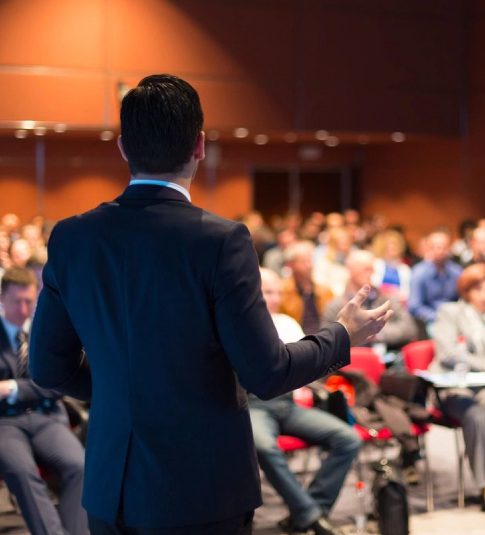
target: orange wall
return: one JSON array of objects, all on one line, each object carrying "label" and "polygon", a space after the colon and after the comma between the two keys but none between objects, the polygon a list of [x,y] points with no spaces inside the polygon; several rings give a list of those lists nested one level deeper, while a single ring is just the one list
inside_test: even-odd
[{"label": "orange wall", "polygon": [[230,129],[238,125],[258,129],[319,129],[423,132],[450,135],[458,132],[464,61],[463,30],[466,3],[453,0],[365,0],[230,0],[20,0],[1,0],[0,5],[0,122],[27,120],[62,122],[82,126],[116,126],[118,121],[117,83],[122,81],[132,85],[148,73],[173,72],[188,78],[200,92],[205,106],[208,126]]}]

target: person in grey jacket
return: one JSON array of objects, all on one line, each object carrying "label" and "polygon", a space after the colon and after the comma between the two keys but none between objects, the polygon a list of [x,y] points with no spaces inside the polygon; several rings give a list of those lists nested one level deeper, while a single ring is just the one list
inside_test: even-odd
[{"label": "person in grey jacket", "polygon": [[[431,367],[431,371],[450,371],[459,365],[471,371],[485,371],[485,263],[479,263],[470,266],[464,270],[456,283],[461,299],[457,302],[443,304],[438,310],[434,333],[434,339],[436,343],[436,358]],[[457,389],[453,388],[445,392],[443,398],[443,409],[446,414],[462,424],[466,451],[477,484],[481,490],[481,509],[485,512],[485,388],[477,392],[463,388]]]},{"label": "person in grey jacket", "polygon": [[[372,287],[364,306],[369,309],[390,300],[393,315],[389,321],[372,343],[383,343],[389,350],[398,349],[417,337],[417,326],[409,312],[402,306],[397,298],[390,298],[382,294],[379,289]],[[350,252],[346,261],[346,266],[349,272],[349,280],[344,295],[336,298],[329,302],[324,311],[324,320],[329,321],[334,321],[343,305],[358,292],[361,283],[366,284],[371,284],[371,280],[374,274],[375,257],[371,252],[363,250],[356,250]]]}]

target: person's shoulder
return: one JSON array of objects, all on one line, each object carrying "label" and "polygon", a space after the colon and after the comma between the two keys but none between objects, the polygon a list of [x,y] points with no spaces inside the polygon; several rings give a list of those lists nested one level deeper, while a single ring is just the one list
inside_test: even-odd
[{"label": "person's shoulder", "polygon": [[447,267],[452,274],[459,275],[463,271],[463,267],[459,264],[456,262],[452,260],[448,260],[447,265]]},{"label": "person's shoulder", "polygon": [[412,268],[412,274],[414,277],[418,276],[431,275],[433,271],[433,263],[427,260],[422,260],[414,265]]}]

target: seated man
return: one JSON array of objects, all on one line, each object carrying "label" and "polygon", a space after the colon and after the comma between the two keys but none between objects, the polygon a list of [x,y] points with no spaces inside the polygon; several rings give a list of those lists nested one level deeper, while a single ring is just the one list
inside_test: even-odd
[{"label": "seated man", "polygon": [[294,318],[302,327],[304,334],[313,334],[319,330],[321,315],[326,305],[333,297],[333,293],[326,287],[316,283],[313,277],[313,264],[315,249],[314,244],[308,241],[299,241],[290,245],[285,251],[285,258],[287,266],[291,269],[292,276],[283,280],[282,287],[282,294],[280,306],[280,311]]},{"label": "seated man", "polygon": [[[0,475],[5,481],[10,491],[16,498],[31,535],[62,535],[67,532],[71,535],[87,535],[87,517],[81,506],[81,493],[83,481],[84,449],[68,427],[67,415],[57,392],[37,387],[27,375],[27,361],[28,351],[26,327],[33,313],[37,295],[37,279],[34,273],[25,268],[11,268],[5,272],[1,282],[1,301],[5,315],[0,318]],[[45,483],[39,473],[37,461],[60,477],[60,493],[58,510],[52,502]]]},{"label": "seated man", "polygon": [[451,242],[449,234],[443,230],[438,230],[431,233],[426,239],[426,259],[415,265],[412,269],[409,304],[409,311],[414,317],[425,325],[428,334],[432,334],[432,327],[435,321],[438,307],[443,303],[458,300],[457,280],[462,270],[461,266],[450,260]]},{"label": "seated man", "polygon": [[[336,298],[328,304],[324,312],[325,321],[335,321],[340,310],[345,303],[355,295],[362,285],[370,285],[374,274],[375,258],[371,252],[363,250],[355,250],[350,253],[346,261],[346,266],[349,273],[349,279],[344,296]],[[375,336],[375,343],[385,344],[386,350],[395,350],[417,338],[417,327],[412,317],[395,296],[390,298],[393,314],[384,328]],[[389,299],[373,286],[364,307],[370,309],[383,303]]]},{"label": "seated man", "polygon": [[[290,511],[290,520],[280,523],[280,527],[294,533],[300,531],[320,535],[335,535],[341,532],[328,522],[327,518],[337,498],[351,464],[359,450],[360,442],[352,427],[330,414],[318,409],[307,409],[298,407],[293,401],[291,393],[263,402],[253,395],[249,396],[250,413],[255,443],[260,465],[268,480],[284,500]],[[328,454],[307,491],[302,487],[288,466],[286,457],[277,444],[277,438],[280,433],[298,437],[314,445],[321,446]],[[262,269],[262,292],[280,337],[285,343],[299,340],[304,334],[297,322],[287,315],[278,313],[281,297],[281,282],[277,274],[266,269]]]}]

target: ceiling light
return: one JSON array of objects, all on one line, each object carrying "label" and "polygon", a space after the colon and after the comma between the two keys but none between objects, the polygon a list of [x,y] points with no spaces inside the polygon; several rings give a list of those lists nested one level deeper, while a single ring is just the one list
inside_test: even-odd
[{"label": "ceiling light", "polygon": [[370,140],[369,136],[365,135],[359,135],[357,139],[357,142],[361,145],[365,145],[369,144]]},{"label": "ceiling light", "polygon": [[255,144],[260,145],[264,145],[268,143],[269,139],[268,135],[264,134],[257,134],[254,138],[254,140]]},{"label": "ceiling light", "polygon": [[234,137],[239,138],[245,138],[249,135],[249,131],[247,128],[243,127],[238,127],[240,128],[236,128],[233,133]]},{"label": "ceiling light", "polygon": [[35,121],[28,120],[26,121],[21,121],[21,128],[24,129],[33,129],[35,126]]},{"label": "ceiling light", "polygon": [[100,139],[103,141],[110,141],[113,139],[114,135],[114,133],[110,130],[105,130],[100,133]]},{"label": "ceiling light", "polygon": [[285,142],[289,143],[293,143],[296,142],[297,138],[297,135],[293,132],[289,132],[285,134],[284,137]]},{"label": "ceiling light", "polygon": [[329,136],[325,141],[325,145],[329,147],[335,147],[339,145],[340,141],[338,137],[334,136]]},{"label": "ceiling light", "polygon": [[67,129],[67,125],[62,123],[57,123],[59,124],[55,124],[53,128],[54,132],[58,133],[62,133],[66,132]]},{"label": "ceiling light", "polygon": [[322,141],[326,140],[329,136],[329,132],[325,130],[317,130],[315,133],[315,138],[318,140]]},{"label": "ceiling light", "polygon": [[27,130],[21,129],[14,131],[14,136],[18,139],[24,139],[26,138],[28,134]]},{"label": "ceiling light", "polygon": [[212,129],[214,130],[209,130],[207,133],[207,139],[211,141],[216,141],[219,139],[220,135],[219,131]]},{"label": "ceiling light", "polygon": [[39,136],[43,136],[46,134],[47,130],[47,128],[42,126],[39,126],[34,128],[34,135]]},{"label": "ceiling light", "polygon": [[406,137],[404,133],[402,132],[400,132],[396,131],[398,132],[394,132],[391,134],[391,138],[393,142],[400,143],[404,142],[406,139]]}]

